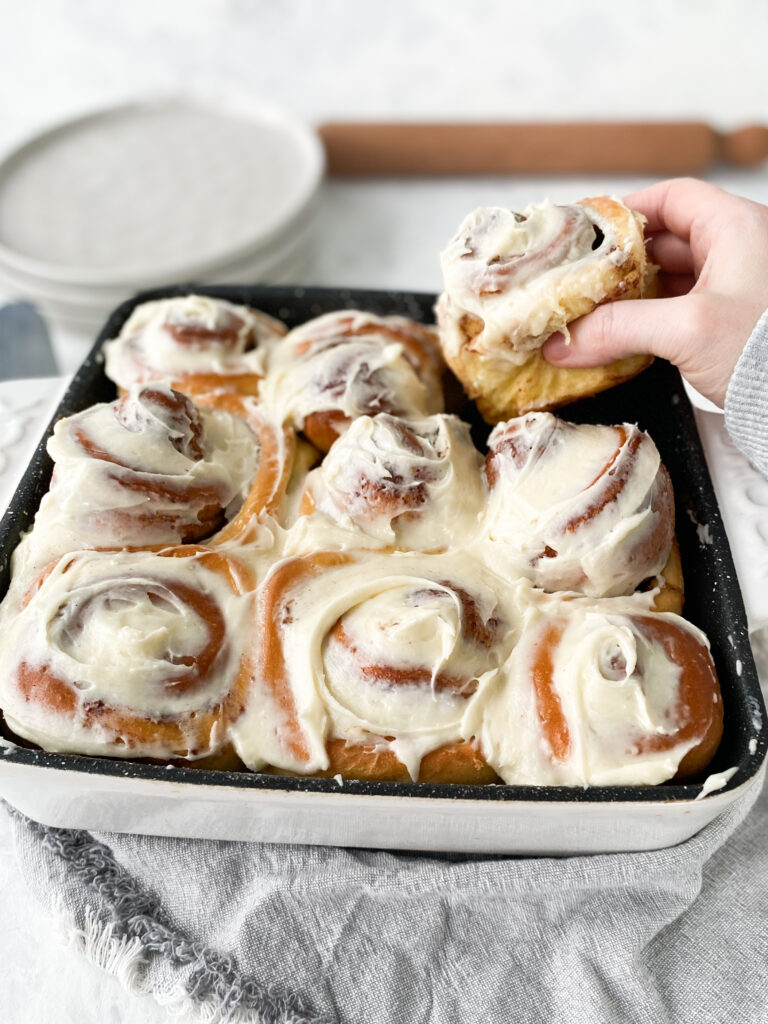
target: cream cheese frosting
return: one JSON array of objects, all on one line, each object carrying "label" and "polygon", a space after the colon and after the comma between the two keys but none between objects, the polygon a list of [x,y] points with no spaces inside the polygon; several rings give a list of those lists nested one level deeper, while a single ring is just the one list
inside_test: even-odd
[{"label": "cream cheese frosting", "polygon": [[418,551],[460,546],[478,528],[486,497],[482,469],[482,458],[472,442],[467,425],[454,416],[441,415],[407,420],[381,413],[374,417],[362,416],[354,420],[347,433],[335,443],[321,465],[308,476],[305,492],[305,506],[344,528],[364,535],[365,541]]},{"label": "cream cheese frosting", "polygon": [[246,373],[262,376],[264,371],[265,346],[281,337],[287,331],[283,324],[265,314],[221,300],[196,294],[144,303],[136,307],[117,337],[104,345],[105,372],[118,386],[127,389],[134,383],[159,380],[172,381],[193,374],[215,374],[223,376]]},{"label": "cream cheese frosting", "polygon": [[[571,317],[567,310],[568,298],[577,281],[579,294],[597,303],[606,298],[605,270],[621,266],[638,247],[643,252],[642,220],[636,215],[629,216],[630,232],[620,239],[612,223],[588,204],[558,205],[546,201],[529,205],[520,213],[500,207],[481,207],[468,215],[440,257],[445,288],[438,305],[441,340],[448,356],[456,356],[468,340],[460,322],[467,315],[478,319],[478,330],[469,343],[472,349],[512,365],[522,365],[554,330],[565,330]],[[625,212],[630,213],[619,200],[614,200]]]},{"label": "cream cheese frosting", "polygon": [[[0,675],[0,699],[7,722],[16,733],[48,749],[120,756],[173,756],[150,732],[146,743],[129,742],[112,723],[103,726],[102,708],[156,721],[208,711],[223,701],[233,684],[244,652],[246,619],[250,598],[234,592],[219,573],[209,570],[204,557],[167,557],[147,552],[75,552],[60,559],[21,607],[4,607],[2,648],[6,665],[18,667]],[[59,689],[53,689],[50,701],[32,700],[23,685],[25,672],[41,672],[66,683],[74,705],[63,714]],[[41,683],[35,682],[33,692],[41,693]]]},{"label": "cream cheese frosting", "polygon": [[524,576],[546,591],[575,590],[593,596],[612,596],[630,593],[644,580],[661,572],[668,558],[673,540],[674,510],[671,487],[654,442],[631,423],[619,427],[568,424],[549,413],[533,413],[498,425],[489,436],[488,470],[490,489],[484,524],[484,541],[492,551],[490,558],[511,576]]},{"label": "cream cheese frosting", "polygon": [[51,489],[44,498],[36,519],[36,537],[55,541],[48,549],[49,556],[84,546],[105,547],[172,543],[198,536],[213,532],[234,516],[247,495],[259,464],[259,448],[253,433],[245,421],[220,409],[200,410],[190,400],[163,385],[135,386],[117,402],[97,405],[58,422],[47,446],[55,465]]}]

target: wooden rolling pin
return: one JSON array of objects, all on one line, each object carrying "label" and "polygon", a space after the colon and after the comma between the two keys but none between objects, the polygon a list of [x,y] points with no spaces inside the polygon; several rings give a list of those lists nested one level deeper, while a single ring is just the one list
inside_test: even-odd
[{"label": "wooden rolling pin", "polygon": [[703,123],[691,122],[621,123],[464,123],[329,123],[318,128],[327,152],[330,175],[578,174],[583,173],[676,175],[705,172],[712,164],[724,162],[741,166],[753,166],[768,158],[768,127],[752,126],[724,134]]}]

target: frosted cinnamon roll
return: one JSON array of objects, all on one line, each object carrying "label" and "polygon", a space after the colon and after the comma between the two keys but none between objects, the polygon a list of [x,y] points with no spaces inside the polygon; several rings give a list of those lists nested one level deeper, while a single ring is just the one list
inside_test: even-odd
[{"label": "frosted cinnamon roll", "polygon": [[482,458],[472,443],[468,426],[454,416],[440,415],[408,420],[381,413],[374,417],[360,416],[333,446],[320,467],[309,474],[301,505],[302,513],[322,517],[362,537],[363,545],[377,544],[413,550],[434,550],[463,544],[477,531],[480,515],[485,503]]},{"label": "frosted cinnamon roll", "polygon": [[482,707],[477,706],[477,730],[484,754],[507,784],[562,785],[655,785],[670,779],[686,780],[704,771],[714,755],[722,735],[723,707],[716,673],[705,636],[691,624],[674,615],[636,614],[616,602],[575,600],[545,612],[530,610],[522,635],[501,675],[488,687]]},{"label": "frosted cinnamon roll", "polygon": [[35,532],[39,538],[44,532],[61,551],[84,547],[122,547],[199,541],[212,535],[230,523],[226,533],[243,532],[251,517],[261,511],[273,512],[279,500],[284,465],[290,462],[291,441],[283,427],[270,424],[253,400],[234,395],[209,396],[202,407],[162,384],[135,387],[113,403],[96,405],[57,423],[47,448],[55,463],[51,489],[44,499],[35,522]]},{"label": "frosted cinnamon roll", "polygon": [[597,392],[635,375],[651,362],[649,357],[636,356],[602,367],[586,369],[561,369],[548,364],[539,351],[544,341],[556,331],[567,332],[567,323],[591,311],[600,302],[644,296],[653,278],[645,254],[642,217],[614,198],[598,197],[565,207],[546,202],[530,205],[521,213],[501,208],[480,208],[467,217],[441,256],[445,287],[436,308],[442,352],[488,423],[533,410],[549,409]]},{"label": "frosted cinnamon roll", "polygon": [[135,384],[162,381],[170,384],[176,389],[192,395],[213,391],[224,390],[256,395],[264,370],[264,346],[277,340],[286,333],[285,325],[261,312],[218,299],[195,294],[144,303],[136,307],[116,338],[104,344],[105,374],[123,390]]},{"label": "frosted cinnamon roll", "polygon": [[268,376],[263,385],[264,399],[321,450],[326,452],[356,417],[384,412],[401,416],[420,416],[440,412],[443,407],[441,375],[442,364],[434,330],[403,317],[381,317],[357,311],[341,311],[319,317],[290,332],[286,339],[270,349]]},{"label": "frosted cinnamon roll", "polygon": [[573,425],[546,413],[532,413],[498,425],[490,435],[486,467],[489,497],[484,530],[491,564],[504,567],[511,576],[519,575],[548,591],[576,591],[593,596],[612,596],[630,593],[644,580],[662,572],[671,554],[674,535],[674,499],[670,479],[651,438],[632,425],[611,426]]},{"label": "frosted cinnamon roll", "polygon": [[223,554],[192,546],[152,552],[74,552],[50,566],[31,588],[21,610],[5,618],[0,647],[4,669],[0,681],[3,712],[13,732],[48,750],[115,756],[196,760],[224,754],[228,746],[227,729],[240,714],[246,701],[251,668],[244,633],[253,581],[245,568]]},{"label": "frosted cinnamon roll", "polygon": [[461,723],[484,682],[498,669],[510,647],[514,628],[487,576],[463,559],[321,552],[280,562],[260,587],[255,635],[259,638],[254,687],[247,712],[234,726],[235,748],[250,768],[268,764],[282,771],[360,778],[478,782],[496,778]]}]

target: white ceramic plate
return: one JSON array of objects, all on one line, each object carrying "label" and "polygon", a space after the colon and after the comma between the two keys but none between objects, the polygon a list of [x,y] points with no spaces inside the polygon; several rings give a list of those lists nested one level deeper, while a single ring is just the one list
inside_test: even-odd
[{"label": "white ceramic plate", "polygon": [[200,278],[218,267],[246,259],[278,237],[310,205],[322,177],[325,155],[314,131],[268,105],[251,103],[247,116],[179,100],[126,104],[83,116],[42,133],[11,153],[0,164],[0,263],[8,269],[63,284],[134,289],[154,282]]}]

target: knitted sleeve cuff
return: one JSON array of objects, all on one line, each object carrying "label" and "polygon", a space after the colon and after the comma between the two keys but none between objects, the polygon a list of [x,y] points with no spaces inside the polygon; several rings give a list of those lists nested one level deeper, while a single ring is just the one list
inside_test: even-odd
[{"label": "knitted sleeve cuff", "polygon": [[755,327],[735,367],[727,390],[725,402],[725,421],[727,430],[739,448],[764,475],[768,477],[768,310],[766,310]]}]

